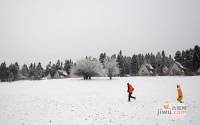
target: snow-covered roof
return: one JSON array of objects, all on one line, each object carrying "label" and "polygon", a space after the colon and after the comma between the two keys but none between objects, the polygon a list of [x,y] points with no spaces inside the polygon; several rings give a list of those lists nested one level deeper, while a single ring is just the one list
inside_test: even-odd
[{"label": "snow-covered roof", "polygon": [[175,61],[175,65],[176,63],[179,68],[184,69],[184,68],[179,62]]},{"label": "snow-covered roof", "polygon": [[67,76],[68,74],[66,71],[62,70],[58,70],[58,72],[63,74],[63,75]]},{"label": "snow-covered roof", "polygon": [[146,65],[147,69],[153,70],[154,69],[151,64],[146,64],[145,67]]},{"label": "snow-covered roof", "polygon": [[153,72],[154,68],[150,65],[152,64],[144,63],[143,63],[138,72],[139,75],[149,75],[153,74]]},{"label": "snow-covered roof", "polygon": [[200,66],[197,71],[198,72],[200,73]]}]

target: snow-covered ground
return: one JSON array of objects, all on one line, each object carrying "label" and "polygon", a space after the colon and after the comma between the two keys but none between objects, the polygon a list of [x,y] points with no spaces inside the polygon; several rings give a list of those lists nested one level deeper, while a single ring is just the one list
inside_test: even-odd
[{"label": "snow-covered ground", "polygon": [[[93,78],[93,80],[83,80],[80,78],[76,78],[53,80],[29,81],[20,81],[8,83],[0,83],[0,125],[93,125],[154,125],[167,125],[171,124],[178,125],[196,125],[200,124],[200,81],[200,77],[194,76],[196,77],[137,77],[115,78],[112,80],[108,80],[108,78]],[[176,103],[177,92],[176,88],[176,84],[180,84],[182,88],[184,97],[184,103],[187,107],[187,111],[184,117],[175,119],[171,119],[166,117],[162,118],[157,115],[158,108],[165,101]],[[135,88],[133,95],[137,97],[136,101],[128,102],[127,95],[127,82],[131,82]]]}]

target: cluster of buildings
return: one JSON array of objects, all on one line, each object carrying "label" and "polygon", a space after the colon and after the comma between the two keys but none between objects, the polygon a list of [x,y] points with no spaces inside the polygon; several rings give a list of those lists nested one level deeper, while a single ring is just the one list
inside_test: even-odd
[{"label": "cluster of buildings", "polygon": [[53,77],[49,71],[49,73],[46,77],[46,79],[55,79],[68,78],[69,76],[69,75],[66,71],[62,70],[57,70],[54,75]]},{"label": "cluster of buildings", "polygon": [[[169,76],[178,75],[187,75],[191,74],[191,71],[188,69],[184,67],[178,62],[175,61],[170,67],[164,66],[163,67],[161,70],[162,70],[162,75],[171,75]],[[142,76],[149,76],[158,75],[158,74],[155,68],[154,68],[150,65],[152,64],[144,63],[140,68],[137,75]],[[200,74],[200,66],[198,70],[197,69],[197,74]]]}]

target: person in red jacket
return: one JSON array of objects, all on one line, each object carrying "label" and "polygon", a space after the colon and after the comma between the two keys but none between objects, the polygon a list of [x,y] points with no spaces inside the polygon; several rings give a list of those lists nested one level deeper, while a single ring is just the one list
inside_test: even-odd
[{"label": "person in red jacket", "polygon": [[136,97],[132,96],[132,93],[134,89],[132,85],[128,83],[127,82],[128,91],[127,89],[128,95],[128,100],[130,103],[130,98],[133,98],[135,101]]}]

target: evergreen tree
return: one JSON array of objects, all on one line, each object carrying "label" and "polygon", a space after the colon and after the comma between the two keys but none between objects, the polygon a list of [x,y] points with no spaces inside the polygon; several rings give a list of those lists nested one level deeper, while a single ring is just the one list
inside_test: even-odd
[{"label": "evergreen tree", "polygon": [[183,61],[182,56],[180,51],[177,51],[175,54],[175,58],[174,56],[175,61],[176,61],[182,64],[182,62],[183,64],[182,59]]},{"label": "evergreen tree", "polygon": [[61,70],[62,69],[61,65],[61,61],[59,60],[57,60],[56,66],[56,70]]},{"label": "evergreen tree", "polygon": [[144,58],[143,54],[138,54],[138,56],[137,60],[139,68],[141,67],[144,62]]},{"label": "evergreen tree", "polygon": [[51,71],[51,60],[47,66],[46,65],[45,76],[47,76]]},{"label": "evergreen tree", "polygon": [[161,64],[163,69],[164,66],[166,66],[167,58],[166,58],[164,50],[162,50],[162,64]]},{"label": "evergreen tree", "polygon": [[124,76],[125,74],[125,69],[123,57],[121,49],[117,57],[117,60],[120,71],[120,76]]},{"label": "evergreen tree", "polygon": [[57,70],[57,68],[55,64],[53,64],[51,68],[50,74],[52,75],[50,76],[54,76]]},{"label": "evergreen tree", "polygon": [[[8,68],[9,76],[10,79],[8,80],[11,81],[17,80],[19,70],[19,66],[18,63],[14,63],[16,64],[10,64]],[[11,77],[12,75],[12,79]]]},{"label": "evergreen tree", "polygon": [[124,69],[124,73],[126,74],[130,74],[131,72],[131,57],[127,56],[125,56],[123,57]]},{"label": "evergreen tree", "polygon": [[150,56],[150,63],[155,70],[157,64],[155,55],[151,53]]},{"label": "evergreen tree", "polygon": [[197,44],[194,48],[193,59],[192,58],[193,71],[195,71],[196,72],[200,66],[200,48]]},{"label": "evergreen tree", "polygon": [[182,54],[181,58],[182,56],[181,64],[185,67],[186,66],[185,61],[186,63],[186,51],[182,50],[182,52],[181,56]]},{"label": "evergreen tree", "polygon": [[101,53],[99,57],[99,62],[104,65],[104,61],[106,58],[106,53],[104,52],[105,53]]},{"label": "evergreen tree", "polygon": [[174,61],[171,55],[169,55],[167,66],[170,67],[173,63]]},{"label": "evergreen tree", "polygon": [[157,61],[156,65],[157,63],[156,68],[156,72],[160,75],[162,75],[162,57],[159,51],[156,56],[156,61]]},{"label": "evergreen tree", "polygon": [[34,71],[34,78],[35,80],[39,80],[44,76],[43,73],[43,69],[41,63],[39,62]]},{"label": "evergreen tree", "polygon": [[22,75],[26,76],[27,78],[29,75],[29,70],[26,64],[25,63],[22,67],[21,71]]},{"label": "evergreen tree", "polygon": [[29,78],[31,78],[31,80],[34,74],[34,69],[35,71],[34,66],[32,62],[29,67]]},{"label": "evergreen tree", "polygon": [[0,81],[7,81],[8,77],[9,73],[8,75],[8,68],[6,67],[6,63],[4,61],[2,64],[1,62],[0,69]]},{"label": "evergreen tree", "polygon": [[185,67],[191,70],[193,69],[192,61],[193,57],[193,50],[189,49],[191,50],[186,50],[185,56],[184,65]]},{"label": "evergreen tree", "polygon": [[146,56],[144,57],[146,62],[146,63],[150,64],[151,63],[150,60],[151,62],[150,58],[150,54],[148,53],[144,55]]},{"label": "evergreen tree", "polygon": [[135,75],[138,73],[139,67],[137,59],[137,55],[133,55],[131,61],[131,72],[134,76]]},{"label": "evergreen tree", "polygon": [[69,60],[65,60],[64,66],[64,70],[69,74],[70,74],[71,68],[73,65],[73,63],[71,59]]}]

